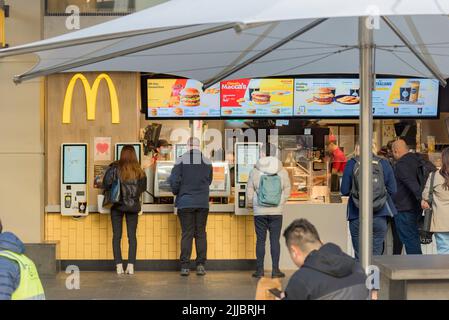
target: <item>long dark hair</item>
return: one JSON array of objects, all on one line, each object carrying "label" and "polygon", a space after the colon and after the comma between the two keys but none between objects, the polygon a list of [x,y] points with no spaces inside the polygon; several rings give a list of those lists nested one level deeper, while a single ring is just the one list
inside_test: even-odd
[{"label": "long dark hair", "polygon": [[140,167],[134,147],[131,145],[127,145],[122,148],[119,162],[118,163],[120,171],[120,177],[122,181],[126,181],[130,180],[139,179],[144,176],[144,172]]},{"label": "long dark hair", "polygon": [[445,181],[444,185],[445,190],[448,190],[449,188],[449,147],[447,148],[445,148],[442,152],[442,166],[440,170],[440,174],[444,177]]}]

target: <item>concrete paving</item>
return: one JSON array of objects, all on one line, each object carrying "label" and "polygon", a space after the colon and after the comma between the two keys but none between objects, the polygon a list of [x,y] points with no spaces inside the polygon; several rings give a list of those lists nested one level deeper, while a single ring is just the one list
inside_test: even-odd
[{"label": "concrete paving", "polygon": [[[258,280],[251,277],[252,272],[244,271],[227,272],[219,271],[209,271],[205,277],[197,276],[193,271],[189,277],[182,277],[176,272],[137,272],[133,275],[118,275],[112,272],[80,272],[80,289],[67,290],[66,284],[69,274],[60,273],[54,278],[43,278],[42,280],[47,299],[52,300],[130,300],[151,300],[155,299],[162,300],[254,300]],[[287,283],[289,278],[293,272],[286,272],[287,277],[283,279],[283,288]],[[266,273],[267,277],[272,274]]]}]

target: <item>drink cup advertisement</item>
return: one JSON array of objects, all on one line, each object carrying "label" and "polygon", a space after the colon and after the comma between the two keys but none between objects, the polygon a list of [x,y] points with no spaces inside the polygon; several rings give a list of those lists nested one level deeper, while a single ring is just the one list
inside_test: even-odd
[{"label": "drink cup advertisement", "polygon": [[273,117],[292,116],[293,112],[293,79],[239,79],[221,82],[221,115],[225,117]]},{"label": "drink cup advertisement", "polygon": [[392,117],[396,116],[401,117],[433,117],[438,115],[438,95],[439,85],[438,81],[434,79],[406,78],[398,78],[394,79],[377,79],[374,93],[373,94],[373,106],[375,115]]},{"label": "drink cup advertisement", "polygon": [[359,112],[359,79],[343,79],[295,79],[295,99],[294,114],[300,116],[358,116]]},{"label": "drink cup advertisement", "polygon": [[148,100],[147,117],[150,118],[183,118],[193,117],[197,118],[204,117],[220,117],[220,103],[219,84],[213,86],[203,92],[201,82],[189,79],[147,79],[147,94]]}]

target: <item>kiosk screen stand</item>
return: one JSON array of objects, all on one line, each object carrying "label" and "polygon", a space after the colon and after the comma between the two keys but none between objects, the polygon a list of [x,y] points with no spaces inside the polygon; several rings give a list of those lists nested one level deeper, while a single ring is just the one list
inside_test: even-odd
[{"label": "kiosk screen stand", "polygon": [[87,144],[62,144],[61,149],[61,214],[71,216],[84,216],[88,215],[88,211],[87,200],[88,202],[87,191]]},{"label": "kiosk screen stand", "polygon": [[259,159],[260,155],[261,143],[239,143],[239,142],[235,144],[235,158],[236,162],[235,171],[235,215],[248,215],[253,213],[246,208],[247,202],[246,191],[249,174],[252,169]]}]

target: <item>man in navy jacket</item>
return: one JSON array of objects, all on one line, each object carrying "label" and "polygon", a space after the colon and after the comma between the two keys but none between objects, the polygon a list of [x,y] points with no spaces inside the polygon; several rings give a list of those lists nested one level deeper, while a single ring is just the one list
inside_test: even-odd
[{"label": "man in navy jacket", "polygon": [[195,238],[197,257],[196,261],[197,269],[197,275],[205,275],[205,270],[204,265],[206,260],[207,250],[206,226],[209,209],[209,187],[212,182],[213,175],[212,166],[210,160],[203,155],[199,149],[199,140],[191,137],[188,141],[188,151],[176,160],[176,163],[168,179],[173,193],[176,197],[175,206],[178,210],[178,216],[181,224],[182,232],[180,261],[181,259],[181,276],[188,276],[192,247],[193,238]]},{"label": "man in navy jacket", "polygon": [[420,161],[417,155],[409,152],[409,148],[404,140],[399,140],[393,143],[393,156],[397,161],[394,166],[394,171],[398,188],[397,194],[393,197],[398,213],[395,219],[396,226],[399,236],[405,247],[407,254],[422,254],[418,225],[418,221],[421,207],[420,205],[422,193],[418,177],[418,173]]},{"label": "man in navy jacket", "polygon": [[[384,181],[388,194],[387,201],[382,209],[373,213],[373,255],[381,255],[383,250],[383,245],[387,229],[387,217],[393,217],[397,212],[391,197],[396,193],[397,189],[396,182],[392,168],[389,162],[385,159],[380,159],[380,163],[383,169]],[[356,259],[358,259],[359,245],[359,208],[355,205],[353,200],[350,195],[351,191],[354,172],[354,168],[357,162],[357,161],[354,157],[348,161],[343,174],[341,189],[342,195],[349,196],[347,211],[347,218],[349,222],[351,236]],[[355,154],[359,154],[359,146],[356,146]]]}]

